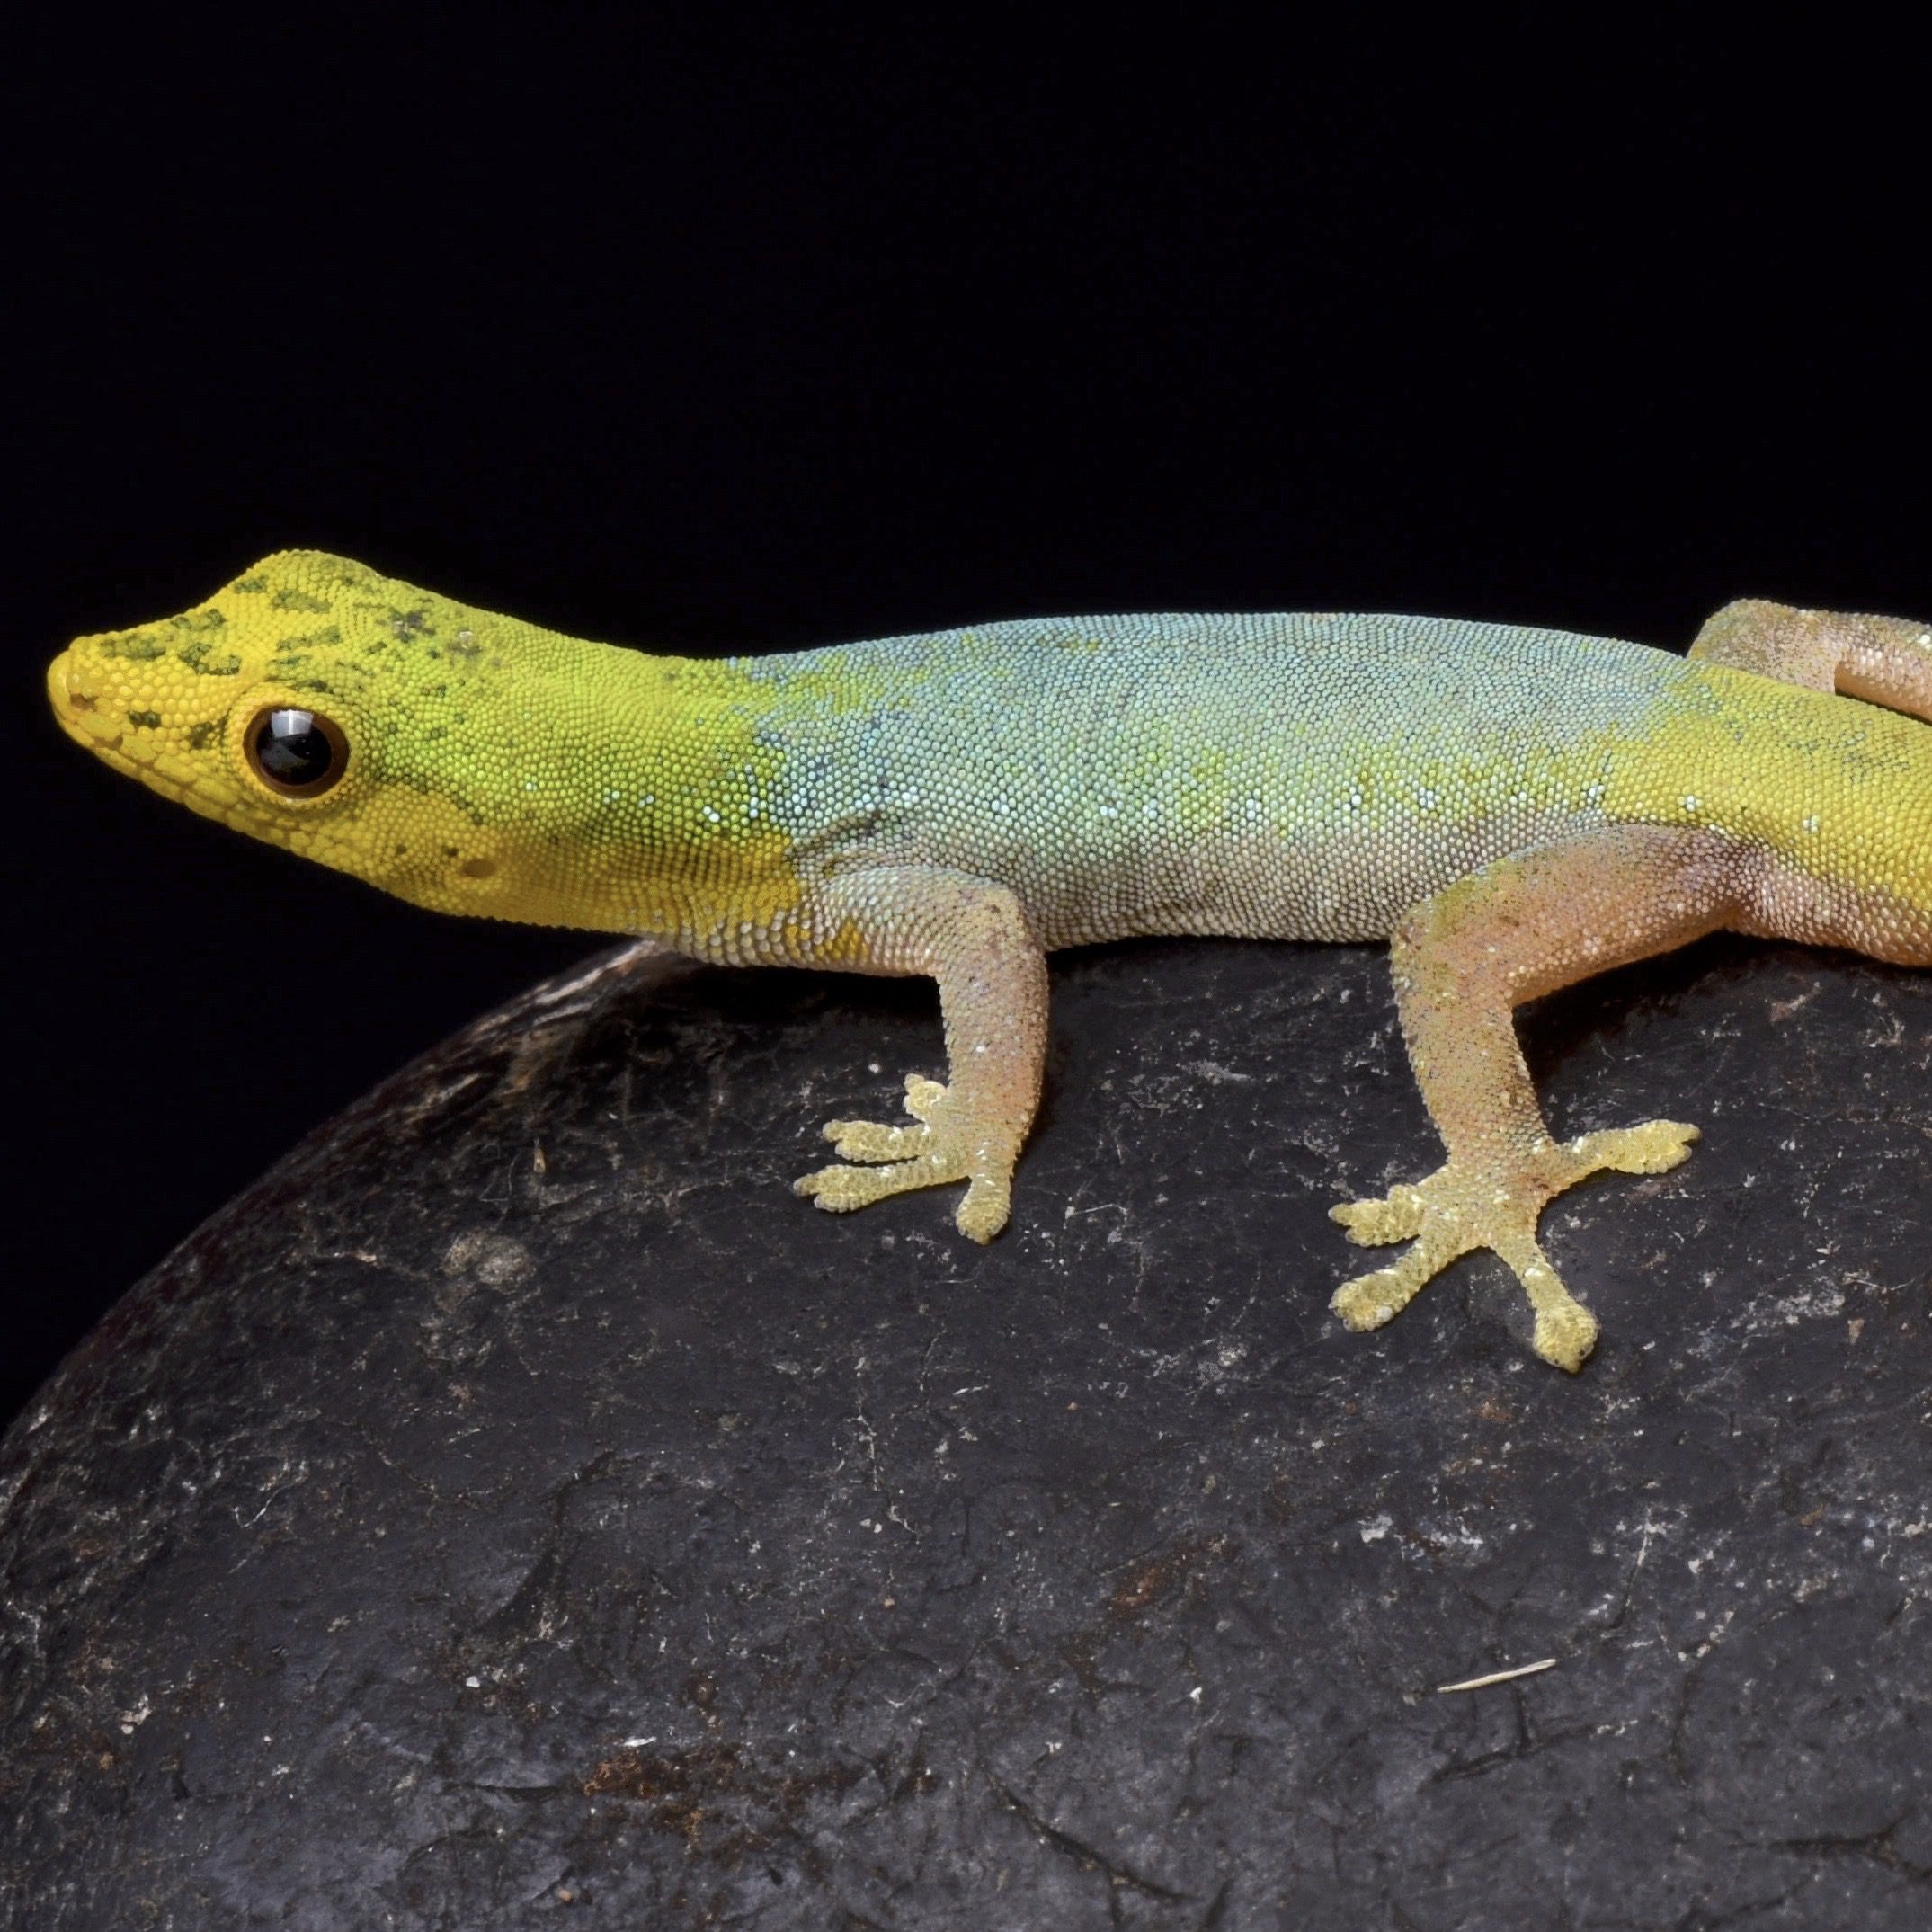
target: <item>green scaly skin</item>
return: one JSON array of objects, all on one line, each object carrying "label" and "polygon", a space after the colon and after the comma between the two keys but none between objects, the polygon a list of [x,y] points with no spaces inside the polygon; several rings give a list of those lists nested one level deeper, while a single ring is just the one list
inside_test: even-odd
[{"label": "green scaly skin", "polygon": [[[1512,1008],[1541,993],[1722,927],[1852,947],[1889,961],[1932,963],[1932,638],[1925,625],[1741,603],[1718,614],[1687,659],[1636,645],[1540,629],[1390,616],[1172,614],[1024,620],[719,663],[647,654],[572,638],[460,604],[319,552],[274,555],[189,613],[76,641],[48,673],[56,715],[81,743],[191,808],[434,909],[630,934],[712,960],[931,975],[940,986],[948,1080],[908,1079],[909,1125],[832,1122],[837,1161],[797,1183],[824,1207],[846,1210],[909,1189],[963,1180],[958,1226],[984,1241],[1007,1221],[1012,1171],[1037,1104],[1046,1023],[1046,951],[1148,932],[1390,942],[1406,1041],[1449,1160],[1429,1179],[1334,1211],[1355,1241],[1414,1243],[1397,1262],[1343,1285],[1333,1305],[1353,1328],[1377,1326],[1457,1254],[1489,1246],[1513,1267],[1536,1307],[1537,1351],[1575,1369],[1597,1335],[1535,1240],[1542,1206],[1593,1171],[1660,1171],[1686,1157],[1695,1128],[1662,1121],[1558,1144],[1546,1131],[1513,1036]],[[264,765],[262,747],[293,717],[312,783]]]}]

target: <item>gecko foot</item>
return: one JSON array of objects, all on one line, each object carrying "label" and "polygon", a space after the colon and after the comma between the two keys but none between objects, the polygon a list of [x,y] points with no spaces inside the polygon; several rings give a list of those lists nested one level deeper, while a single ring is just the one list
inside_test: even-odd
[{"label": "gecko foot", "polygon": [[865,1121],[832,1120],[822,1129],[845,1163],[822,1168],[793,1182],[795,1192],[814,1198],[820,1209],[847,1213],[895,1194],[961,1180],[969,1183],[955,1218],[961,1232],[982,1242],[990,1241],[1009,1219],[1011,1180],[1015,1148],[1002,1135],[988,1134],[951,1112],[949,1088],[920,1075],[906,1076],[906,1107],[918,1125],[898,1127]]},{"label": "gecko foot", "polygon": [[1480,1247],[1495,1251],[1515,1272],[1536,1312],[1533,1347],[1539,1357],[1574,1373],[1596,1344],[1598,1323],[1587,1308],[1570,1295],[1535,1238],[1538,1219],[1547,1202],[1593,1172],[1607,1169],[1640,1173],[1664,1172],[1686,1159],[1698,1129],[1680,1123],[1654,1120],[1633,1128],[1596,1133],[1561,1144],[1548,1142],[1506,1164],[1453,1160],[1420,1183],[1396,1187],[1385,1197],[1336,1206],[1330,1211],[1353,1241],[1367,1246],[1411,1239],[1414,1245],[1393,1265],[1356,1278],[1337,1289],[1330,1305],[1348,1327],[1358,1331],[1380,1326],[1400,1313],[1429,1280],[1459,1256]]}]

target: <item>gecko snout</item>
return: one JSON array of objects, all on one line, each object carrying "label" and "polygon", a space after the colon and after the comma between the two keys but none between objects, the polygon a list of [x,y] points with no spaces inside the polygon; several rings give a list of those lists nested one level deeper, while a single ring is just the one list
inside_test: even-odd
[{"label": "gecko snout", "polygon": [[119,746],[121,735],[104,729],[103,687],[71,649],[59,654],[49,667],[47,678],[49,695],[57,720],[69,735],[85,744]]},{"label": "gecko snout", "polygon": [[69,649],[58,655],[49,667],[47,676],[49,697],[56,711],[64,718],[70,713],[92,713],[99,708],[99,695],[93,681],[85,676],[73,652]]},{"label": "gecko snout", "polygon": [[50,695],[58,706],[63,702],[77,709],[91,710],[96,708],[96,699],[80,677],[71,650],[58,654],[49,667],[48,679]]}]

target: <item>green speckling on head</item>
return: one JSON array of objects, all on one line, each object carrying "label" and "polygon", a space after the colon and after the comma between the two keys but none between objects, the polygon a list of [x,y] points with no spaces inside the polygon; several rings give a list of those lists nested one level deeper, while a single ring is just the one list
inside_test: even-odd
[{"label": "green speckling on head", "polygon": [[171,628],[190,631],[207,631],[223,628],[227,620],[224,613],[218,609],[209,607],[179,615],[167,619]]},{"label": "green speckling on head", "polygon": [[310,649],[332,646],[341,643],[341,630],[337,625],[328,625],[307,633],[291,634],[278,639],[275,649],[281,655]]},{"label": "green speckling on head", "polygon": [[268,589],[268,583],[264,575],[256,574],[237,580],[231,588],[237,593],[261,594]]},{"label": "green speckling on head", "polygon": [[128,712],[127,717],[129,724],[139,728],[158,728],[162,723],[161,715],[156,711],[147,709]]},{"label": "green speckling on head", "polygon": [[96,646],[103,656],[134,662],[151,662],[167,654],[169,644],[147,630],[102,637]]},{"label": "green speckling on head", "polygon": [[217,656],[210,655],[212,646],[209,641],[201,640],[184,647],[175,654],[180,662],[198,674],[210,676],[233,676],[240,671],[242,660],[235,652],[225,652]]},{"label": "green speckling on head", "polygon": [[274,592],[271,600],[272,607],[326,615],[330,613],[332,607],[328,602],[294,586],[284,586]]},{"label": "green speckling on head", "polygon": [[221,732],[221,724],[215,720],[201,720],[191,726],[186,735],[186,744],[191,751],[199,752],[205,751],[219,738]]}]

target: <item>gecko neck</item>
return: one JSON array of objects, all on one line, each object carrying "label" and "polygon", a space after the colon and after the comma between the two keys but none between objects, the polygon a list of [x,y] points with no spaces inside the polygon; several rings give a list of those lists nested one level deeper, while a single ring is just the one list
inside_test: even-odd
[{"label": "gecko neck", "polygon": [[645,654],[572,640],[574,646],[530,682],[501,694],[476,727],[467,759],[474,779],[472,818],[492,847],[488,856],[419,898],[440,908],[526,922],[658,936],[696,947],[742,923],[768,924],[799,900],[799,888],[771,810],[780,761],[761,727],[770,694],[732,663]]}]

